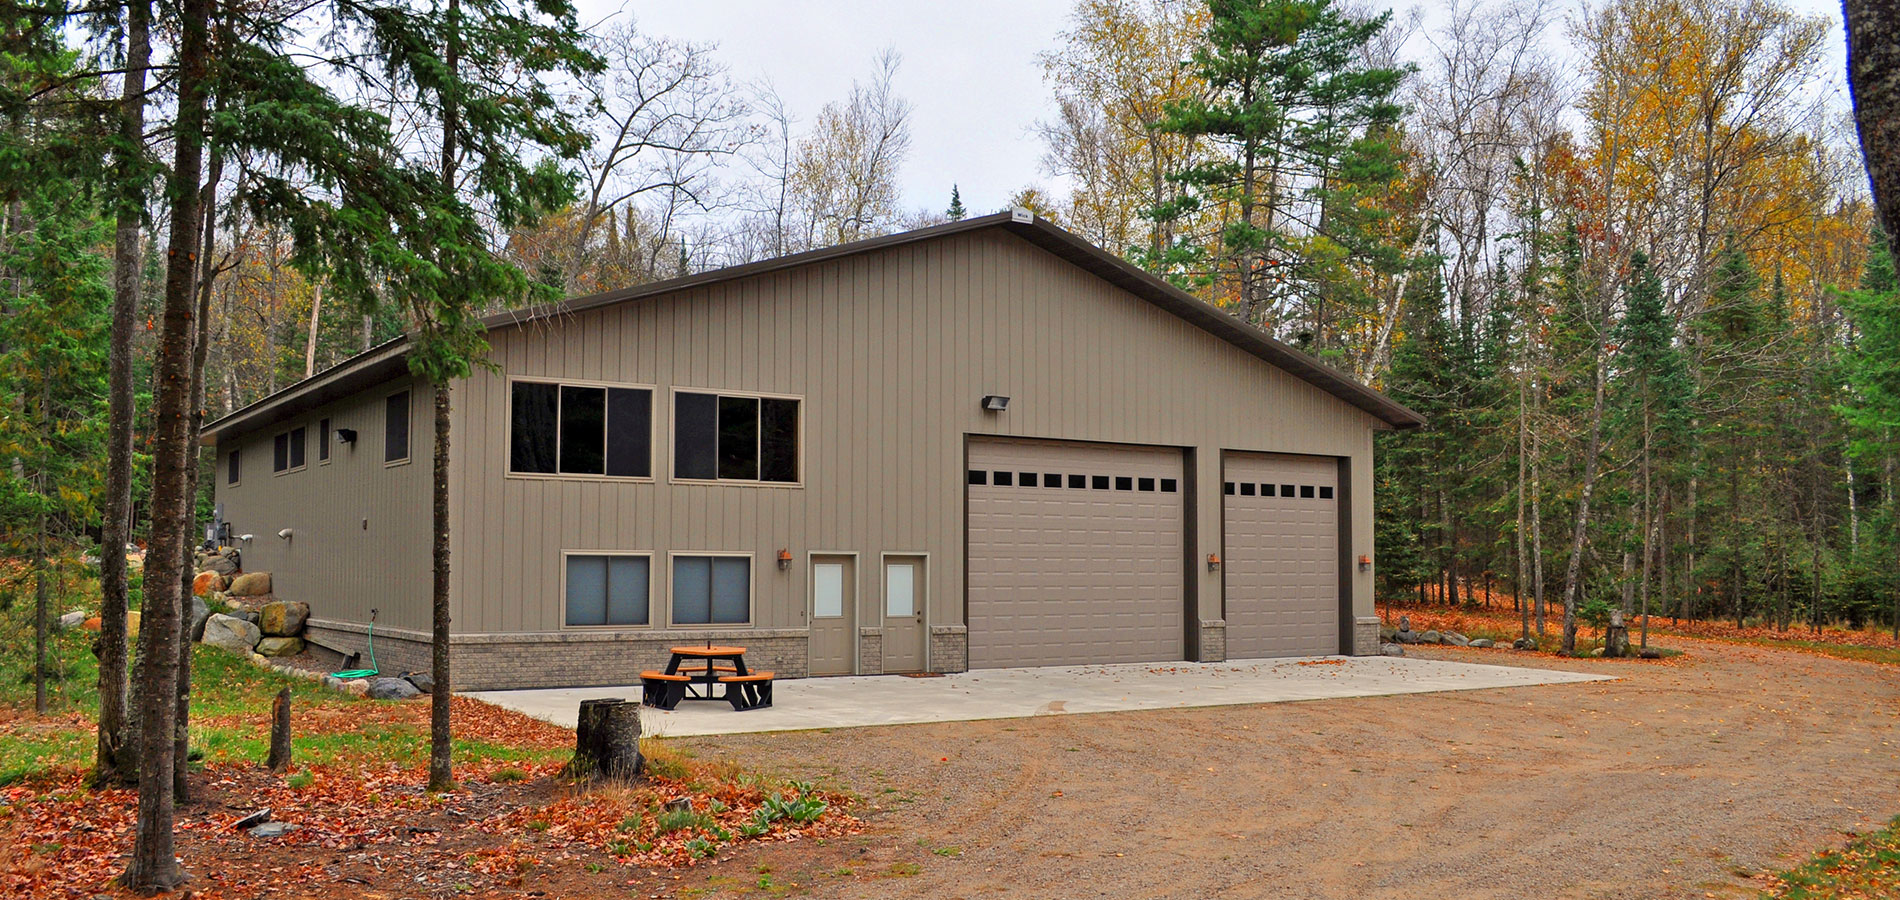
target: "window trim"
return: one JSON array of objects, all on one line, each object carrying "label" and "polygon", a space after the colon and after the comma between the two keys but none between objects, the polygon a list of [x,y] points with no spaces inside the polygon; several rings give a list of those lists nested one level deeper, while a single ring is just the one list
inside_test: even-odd
[{"label": "window trim", "polygon": [[[405,386],[399,390],[391,391],[383,395],[383,406],[384,420],[382,430],[384,459],[383,466],[389,468],[406,465],[413,463],[415,438],[414,429],[415,418],[414,414],[415,384]],[[408,411],[406,456],[396,459],[388,459],[388,401],[401,393],[408,395],[407,407]]]},{"label": "window trim", "polygon": [[[666,627],[670,630],[713,631],[724,629],[750,629],[758,627],[758,568],[755,553],[749,551],[673,550],[667,552],[667,584],[665,608]],[[675,599],[673,586],[676,562],[679,557],[710,558],[742,558],[747,560],[749,572],[748,583],[748,619],[743,623],[679,623],[674,620]]]},{"label": "window trim", "polygon": [[611,388],[647,390],[656,401],[661,393],[657,385],[634,382],[618,382],[559,378],[544,376],[507,376],[504,381],[502,426],[505,432],[501,450],[501,465],[504,479],[607,482],[612,483],[655,483],[661,457],[658,451],[659,428],[657,402],[650,405],[648,434],[649,476],[620,476],[584,473],[547,473],[517,472],[512,469],[513,409],[514,383],[519,382],[556,385],[557,389],[556,422],[556,465],[558,469],[559,387]]},{"label": "window trim", "polygon": [[[677,394],[685,393],[723,397],[792,400],[798,404],[798,422],[795,437],[797,456],[795,481],[788,482],[734,479],[707,479],[685,478],[677,476],[672,452],[667,455],[668,484],[733,486],[784,489],[801,489],[806,486],[807,444],[809,405],[805,396],[797,394],[736,390],[718,388],[672,385],[667,390],[667,426],[665,435],[666,445],[671,450],[677,443]],[[756,440],[763,442],[763,427]]]},{"label": "window trim", "polygon": [[[658,619],[654,613],[656,597],[655,590],[656,579],[653,562],[655,554],[651,551],[569,549],[563,548],[560,552],[560,567],[558,593],[561,603],[557,610],[560,631],[597,632],[629,631],[644,632],[659,630]],[[647,610],[648,622],[644,625],[622,625],[614,624],[592,625],[569,625],[566,620],[568,561],[569,556],[630,557],[644,558],[648,561]]]}]

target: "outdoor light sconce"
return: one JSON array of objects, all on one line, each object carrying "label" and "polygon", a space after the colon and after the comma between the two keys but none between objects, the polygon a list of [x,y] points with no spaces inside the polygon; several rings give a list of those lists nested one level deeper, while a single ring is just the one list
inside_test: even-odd
[{"label": "outdoor light sconce", "polygon": [[1371,565],[1371,561],[1369,555],[1360,555],[1357,559],[1359,571],[1364,572],[1369,571]]},{"label": "outdoor light sconce", "polygon": [[346,445],[353,445],[357,437],[357,431],[353,429],[343,428],[338,428],[335,432],[338,443]]},{"label": "outdoor light sconce", "polygon": [[781,549],[778,553],[777,557],[778,567],[781,570],[789,570],[793,558],[788,549]]},{"label": "outdoor light sconce", "polygon": [[1221,567],[1221,560],[1217,553],[1210,553],[1207,558],[1207,564],[1210,572],[1219,571]]},{"label": "outdoor light sconce", "polygon": [[982,407],[985,411],[994,412],[1001,412],[1007,410],[1011,397],[999,395],[987,395],[982,398]]}]

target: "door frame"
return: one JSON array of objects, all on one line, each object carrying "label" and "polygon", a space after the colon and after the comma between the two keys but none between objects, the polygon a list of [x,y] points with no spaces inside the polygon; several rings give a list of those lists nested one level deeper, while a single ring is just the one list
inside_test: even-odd
[{"label": "door frame", "polygon": [[930,655],[931,636],[934,564],[929,551],[881,551],[879,555],[877,606],[879,628],[882,637],[887,639],[880,644],[887,645],[888,633],[886,626],[887,596],[886,568],[890,557],[901,557],[921,559],[925,567],[925,577],[922,582],[924,592],[921,601],[921,666],[918,671],[925,673],[933,672]]},{"label": "door frame", "polygon": [[807,631],[807,666],[809,670],[811,654],[810,645],[812,628],[815,620],[814,559],[819,556],[832,557],[847,557],[851,558],[852,578],[852,602],[850,634],[851,650],[851,675],[861,674],[861,639],[859,617],[861,606],[859,594],[861,574],[860,570],[861,554],[857,551],[842,551],[808,550],[806,554],[805,572],[803,588],[804,596],[803,614]]}]

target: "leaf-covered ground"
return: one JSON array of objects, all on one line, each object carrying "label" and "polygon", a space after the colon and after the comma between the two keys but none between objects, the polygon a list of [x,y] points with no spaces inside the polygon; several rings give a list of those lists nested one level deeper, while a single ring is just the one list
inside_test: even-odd
[{"label": "leaf-covered ground", "polygon": [[1764,896],[1781,900],[1869,900],[1900,897],[1900,818],[1896,818],[1887,828],[1853,837],[1844,848],[1821,852],[1802,866],[1768,877],[1769,887]]}]

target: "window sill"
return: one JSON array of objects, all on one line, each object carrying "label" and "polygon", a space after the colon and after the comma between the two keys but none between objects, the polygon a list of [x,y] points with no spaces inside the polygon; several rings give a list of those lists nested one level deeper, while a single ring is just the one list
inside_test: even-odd
[{"label": "window sill", "polygon": [[761,488],[776,489],[801,489],[805,487],[805,482],[777,482],[709,479],[691,479],[674,477],[667,480],[671,484],[707,486]]},{"label": "window sill", "polygon": [[653,484],[657,480],[651,476],[617,476],[567,473],[533,473],[505,472],[504,480],[538,481],[590,482],[616,484]]},{"label": "window sill", "polygon": [[411,458],[405,458],[397,460],[383,462],[383,468],[393,468],[403,466],[410,464],[414,459]]}]

